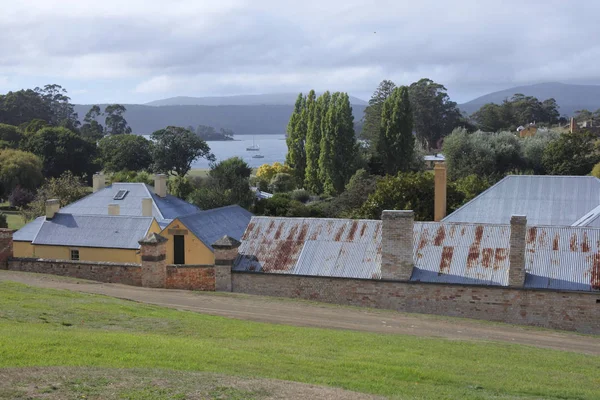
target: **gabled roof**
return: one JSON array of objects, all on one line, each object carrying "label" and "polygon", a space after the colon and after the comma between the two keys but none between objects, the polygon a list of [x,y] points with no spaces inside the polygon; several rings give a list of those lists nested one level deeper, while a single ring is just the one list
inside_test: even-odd
[{"label": "gabled roof", "polygon": [[508,224],[512,215],[525,215],[529,225],[544,225],[569,226],[573,224],[600,204],[600,180],[591,176],[524,176],[508,176],[445,218],[443,222],[457,222],[491,224]]},{"label": "gabled roof", "polygon": [[144,217],[97,215],[78,215],[57,213],[51,221],[42,216],[30,223],[16,233],[13,239],[17,241],[29,241],[36,245],[45,245],[128,249],[136,249],[140,247],[138,241],[145,237],[155,219],[151,217]]},{"label": "gabled roof", "polygon": [[[153,215],[160,224],[165,220],[171,220],[177,217],[198,212],[200,209],[189,203],[172,195],[168,195],[163,198],[156,195],[152,187],[143,183],[115,183],[104,188],[62,208],[60,212],[79,215],[107,215],[108,204],[118,204],[120,207],[120,215],[135,216],[142,216],[142,199],[147,198],[153,198]],[[122,200],[115,200],[115,195],[120,191],[128,191]]]},{"label": "gabled roof", "polygon": [[[381,221],[340,219],[253,217],[243,237],[233,269],[237,271],[251,271],[269,273],[375,279],[381,278]],[[442,222],[415,222],[413,233],[413,263],[412,281],[503,286],[508,284],[510,248],[510,225],[446,223]],[[587,291],[600,291],[600,229],[589,228],[529,226],[526,237],[526,288],[553,289]]]},{"label": "gabled roof", "polygon": [[237,205],[223,207],[200,212],[176,218],[185,226],[200,240],[210,249],[213,250],[211,245],[225,235],[240,241],[252,217],[252,213]]}]

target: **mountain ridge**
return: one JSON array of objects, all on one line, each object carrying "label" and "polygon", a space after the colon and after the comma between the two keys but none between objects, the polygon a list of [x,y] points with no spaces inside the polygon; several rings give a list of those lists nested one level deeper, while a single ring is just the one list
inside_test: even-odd
[{"label": "mountain ridge", "polygon": [[[188,105],[211,106],[226,106],[233,105],[237,106],[260,105],[294,105],[298,94],[290,92],[288,93],[273,93],[253,95],[214,96],[199,97],[185,96],[178,96],[156,100],[143,104],[149,106],[173,106]],[[354,105],[361,105],[366,106],[369,102],[350,95],[350,103]]]}]

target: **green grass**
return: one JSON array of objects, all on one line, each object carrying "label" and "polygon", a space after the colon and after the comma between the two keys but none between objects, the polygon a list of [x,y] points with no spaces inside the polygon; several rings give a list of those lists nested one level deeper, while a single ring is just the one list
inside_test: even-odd
[{"label": "green grass", "polygon": [[25,222],[23,218],[20,214],[16,213],[8,212],[4,212],[5,216],[6,214],[7,220],[8,228],[11,229],[17,230],[24,226]]},{"label": "green grass", "polygon": [[600,388],[600,357],[507,344],[454,341],[407,336],[295,327],[234,320],[134,303],[101,296],[35,288],[15,283],[0,282],[0,367],[65,366],[118,368],[155,368],[168,370],[197,371],[251,377],[273,378],[342,388],[355,391],[402,398],[437,399],[443,398],[486,399],[530,398],[535,399],[597,399]]},{"label": "green grass", "polygon": [[208,176],[209,169],[192,169],[188,172],[187,176],[190,177],[204,177]]}]

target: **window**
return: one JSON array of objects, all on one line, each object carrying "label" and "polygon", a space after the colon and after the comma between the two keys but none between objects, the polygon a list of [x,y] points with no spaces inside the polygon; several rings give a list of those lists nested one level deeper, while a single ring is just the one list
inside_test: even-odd
[{"label": "window", "polygon": [[80,260],[79,251],[78,249],[72,249],[70,250],[71,260],[75,261],[79,261]]},{"label": "window", "polygon": [[128,190],[119,190],[115,195],[113,199],[116,200],[123,200],[127,194],[128,192]]}]

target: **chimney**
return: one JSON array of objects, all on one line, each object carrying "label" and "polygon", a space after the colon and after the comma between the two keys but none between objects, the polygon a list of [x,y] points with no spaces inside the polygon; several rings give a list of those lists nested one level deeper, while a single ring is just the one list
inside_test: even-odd
[{"label": "chimney", "polygon": [[117,204],[109,204],[108,207],[108,215],[120,215],[120,206]]},{"label": "chimney", "polygon": [[509,275],[508,286],[515,287],[523,287],[525,282],[525,246],[526,242],[527,220],[526,216],[518,215],[512,215],[510,222],[511,229],[510,234],[509,269]]},{"label": "chimney", "polygon": [[577,125],[573,116],[570,121],[570,124],[569,131],[571,134],[576,132],[577,130]]},{"label": "chimney", "polygon": [[153,216],[153,200],[150,198],[143,198],[142,201],[142,216],[149,217]]},{"label": "chimney", "polygon": [[106,180],[104,175],[100,173],[97,173],[93,175],[93,192],[95,193],[105,188]]},{"label": "chimney", "polygon": [[166,197],[167,191],[167,176],[163,174],[157,174],[155,177],[155,181],[154,190],[155,194],[160,197]]},{"label": "chimney", "polygon": [[446,165],[443,161],[434,165],[434,221],[440,221],[446,216],[447,206],[447,182]]},{"label": "chimney", "polygon": [[46,219],[50,220],[54,218],[55,214],[59,212],[60,208],[60,201],[57,199],[50,199],[45,202],[46,208]]},{"label": "chimney", "polygon": [[381,279],[392,280],[409,280],[412,274],[413,266],[413,241],[414,211],[384,210],[382,214],[381,261]]}]

